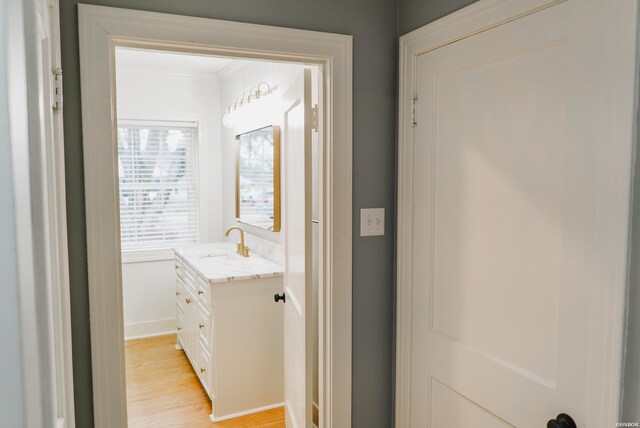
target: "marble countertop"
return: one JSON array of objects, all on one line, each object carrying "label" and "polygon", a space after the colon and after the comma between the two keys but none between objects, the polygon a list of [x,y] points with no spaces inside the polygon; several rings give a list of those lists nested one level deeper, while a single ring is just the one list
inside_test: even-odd
[{"label": "marble countertop", "polygon": [[178,255],[206,280],[211,284],[242,280],[257,279],[265,277],[275,277],[283,275],[283,267],[258,255],[250,253],[250,257],[242,257],[236,253],[236,244],[224,242],[219,243],[195,244],[174,248],[174,252]]}]

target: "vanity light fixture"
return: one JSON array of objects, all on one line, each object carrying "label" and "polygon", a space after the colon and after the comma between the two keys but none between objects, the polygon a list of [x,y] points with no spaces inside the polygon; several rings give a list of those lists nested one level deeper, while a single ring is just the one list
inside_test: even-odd
[{"label": "vanity light fixture", "polygon": [[276,90],[276,86],[271,86],[266,82],[262,81],[257,85],[236,98],[235,102],[226,108],[222,120],[223,126],[226,128],[232,128],[234,125],[234,117],[236,112],[244,106],[261,99],[262,98],[271,94]]}]

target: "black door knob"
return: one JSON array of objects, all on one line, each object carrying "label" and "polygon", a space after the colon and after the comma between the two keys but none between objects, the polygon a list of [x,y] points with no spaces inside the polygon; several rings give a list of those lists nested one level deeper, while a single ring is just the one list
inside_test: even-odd
[{"label": "black door knob", "polygon": [[279,302],[280,300],[284,303],[286,302],[286,298],[284,292],[280,295],[276,293],[274,296],[274,300],[275,302]]},{"label": "black door knob", "polygon": [[547,428],[577,428],[576,424],[572,418],[568,414],[560,413],[555,419],[549,420],[547,424]]}]

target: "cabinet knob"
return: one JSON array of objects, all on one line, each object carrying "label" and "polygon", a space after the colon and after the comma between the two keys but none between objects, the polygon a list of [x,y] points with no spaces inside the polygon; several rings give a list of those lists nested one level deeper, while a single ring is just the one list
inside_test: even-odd
[{"label": "cabinet knob", "polygon": [[188,298],[185,298],[185,302],[188,304],[191,304],[192,300]]},{"label": "cabinet knob", "polygon": [[177,327],[177,331],[181,331],[183,329],[181,327]]},{"label": "cabinet knob", "polygon": [[198,295],[200,295],[204,294],[204,291],[199,289],[197,292]]},{"label": "cabinet knob", "polygon": [[555,419],[549,420],[547,424],[547,428],[577,428],[576,424],[572,418],[568,414],[560,413]]},{"label": "cabinet knob", "polygon": [[280,301],[281,301],[284,303],[286,303],[286,298],[285,293],[279,294],[276,293],[274,296],[274,300],[276,303]]},{"label": "cabinet knob", "polygon": [[204,368],[200,368],[200,372],[203,373],[207,372],[206,371],[206,369]]},{"label": "cabinet knob", "polygon": [[204,329],[205,325],[203,323],[199,323],[199,329],[202,329],[200,330]]},{"label": "cabinet knob", "polygon": [[176,291],[176,296],[179,296],[181,294],[180,291]]}]

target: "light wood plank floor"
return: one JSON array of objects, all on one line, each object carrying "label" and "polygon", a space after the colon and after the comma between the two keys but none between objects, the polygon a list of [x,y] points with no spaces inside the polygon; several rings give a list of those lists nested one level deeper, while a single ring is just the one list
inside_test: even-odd
[{"label": "light wood plank floor", "polygon": [[184,352],[175,349],[176,335],[168,335],[151,338],[126,341],[125,349],[128,413],[129,428],[174,428],[178,427],[203,428],[284,428],[284,409],[280,408],[214,424],[209,419],[211,404],[204,390],[198,380]]}]

